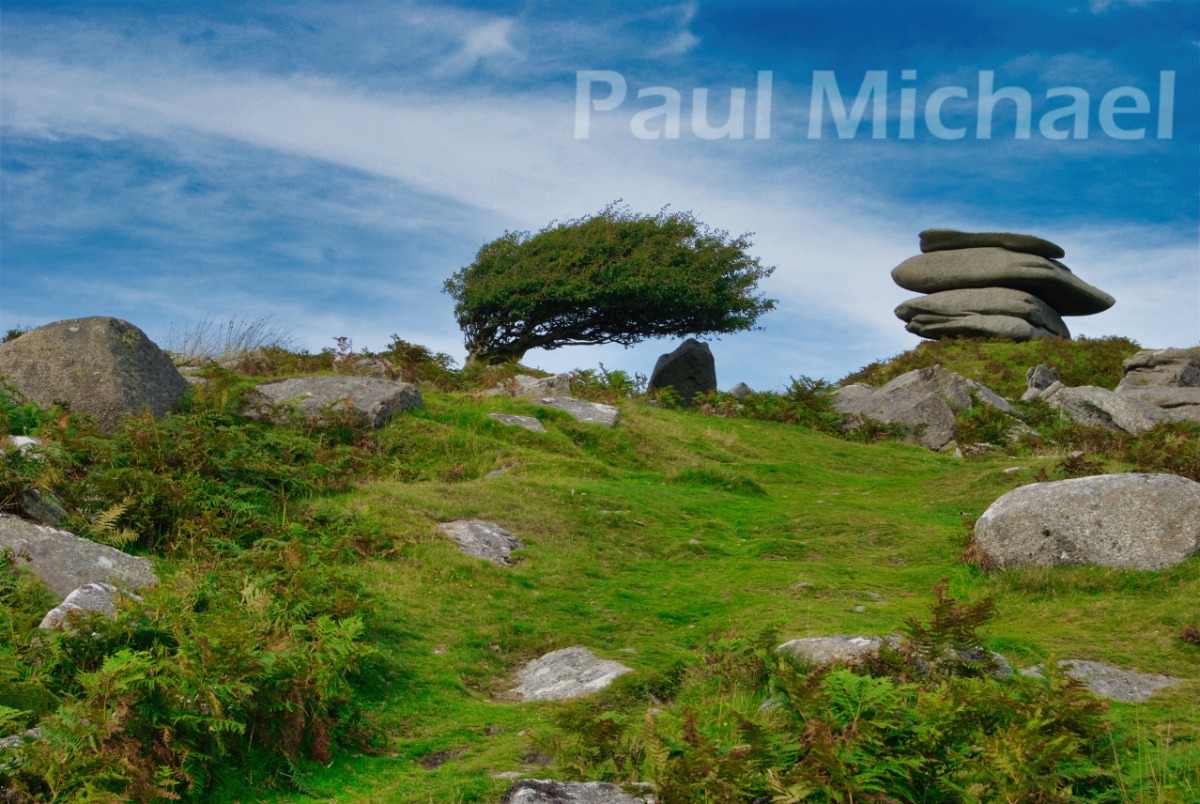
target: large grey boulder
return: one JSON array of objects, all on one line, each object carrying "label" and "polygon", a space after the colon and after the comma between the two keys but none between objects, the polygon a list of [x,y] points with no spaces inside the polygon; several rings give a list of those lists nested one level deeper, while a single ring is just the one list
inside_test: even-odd
[{"label": "large grey boulder", "polygon": [[1023,291],[1041,299],[1061,315],[1087,315],[1102,312],[1116,303],[1111,296],[1079,279],[1065,265],[1036,255],[1016,253],[1002,248],[990,247],[933,252],[914,257],[897,266],[891,273],[893,280],[903,288],[922,293],[935,293],[957,289],[1002,287]]},{"label": "large grey boulder", "polygon": [[672,386],[685,405],[690,405],[697,394],[703,395],[717,390],[717,382],[714,358],[708,345],[690,337],[671,353],[661,355],[657,361],[649,380],[648,387],[651,391]]},{"label": "large grey boulder", "polygon": [[951,323],[959,319],[1006,317],[1019,319],[1034,329],[1069,339],[1070,332],[1059,314],[1039,298],[1023,291],[1000,287],[987,287],[943,291],[905,301],[895,309],[895,315],[907,323],[920,316],[926,324]]},{"label": "large grey boulder", "polygon": [[[1084,660],[1064,660],[1057,663],[1066,671],[1067,675],[1079,681],[1096,696],[1126,702],[1147,702],[1157,690],[1181,684],[1183,680],[1159,674],[1145,674],[1094,661]],[[1042,665],[1022,671],[1022,675],[1038,677],[1043,676]]]},{"label": "large grey boulder", "polygon": [[117,549],[81,538],[69,532],[29,522],[12,515],[0,513],[0,549],[7,548],[14,554],[19,568],[30,572],[42,581],[51,592],[60,598],[65,598],[76,589],[93,582],[109,582],[120,588],[134,590],[155,584],[158,580],[148,559],[129,555]]},{"label": "large grey boulder", "polygon": [[951,338],[1002,338],[1018,342],[1023,342],[1050,337],[1057,334],[1034,325],[1023,319],[1011,316],[966,313],[956,316],[944,316],[919,314],[906,324],[906,330],[918,336],[932,340]]},{"label": "large grey boulder", "polygon": [[1190,420],[1200,422],[1200,387],[1179,387],[1147,385],[1138,387],[1122,388],[1118,387],[1117,393],[1121,396],[1157,406],[1167,412],[1176,420]]},{"label": "large grey boulder", "polygon": [[499,413],[489,413],[487,417],[495,419],[506,425],[519,427],[533,432],[542,433],[548,432],[539,420],[533,417]]},{"label": "large grey boulder", "polygon": [[1050,406],[1068,413],[1076,423],[1122,430],[1135,435],[1151,428],[1160,422],[1173,420],[1174,416],[1155,405],[1094,386],[1064,387],[1052,395],[1042,393]]},{"label": "large grey boulder", "polygon": [[438,528],[455,542],[463,553],[506,567],[512,567],[511,554],[513,550],[522,549],[525,545],[511,533],[495,524],[480,520],[460,520],[437,524]]},{"label": "large grey boulder", "polygon": [[839,389],[832,394],[832,408],[845,417],[843,428],[849,430],[860,428],[864,416],[881,423],[902,425],[911,440],[931,450],[939,450],[950,442],[957,433],[957,425],[950,407],[938,394],[927,390],[900,388],[886,391],[861,384],[857,384]]},{"label": "large grey boulder", "polygon": [[961,375],[943,370],[939,364],[934,366],[911,371],[893,379],[880,388],[880,392],[884,394],[902,390],[933,393],[955,411],[963,410],[971,407],[972,403],[969,384]]},{"label": "large grey boulder", "polygon": [[1032,235],[1011,233],[972,233],[943,229],[932,229],[923,231],[919,234],[921,251],[925,253],[938,251],[985,247],[997,247],[1016,252],[1032,254],[1052,259],[1062,259],[1066,253],[1059,245]]},{"label": "large grey boulder", "polygon": [[1161,570],[1179,563],[1200,551],[1200,484],[1177,475],[1130,473],[1096,476],[1027,485],[1008,492],[991,505],[977,521],[974,532],[978,545],[1003,569],[1028,566],[1070,566],[1093,565],[1144,570]]},{"label": "large grey boulder", "polygon": [[370,377],[332,376],[312,376],[259,384],[256,388],[256,397],[245,412],[248,416],[267,419],[278,418],[270,406],[294,404],[310,422],[322,422],[323,409],[331,407],[335,413],[345,410],[362,423],[373,428],[382,428],[393,414],[411,409],[424,407],[421,393],[413,384]]},{"label": "large grey boulder", "polygon": [[588,649],[576,646],[554,651],[528,663],[514,676],[517,685],[512,691],[524,701],[564,700],[583,696],[596,692],[606,687],[619,676],[634,671],[616,661],[599,659]]},{"label": "large grey boulder", "polygon": [[566,782],[551,780],[526,779],[518,781],[506,792],[500,804],[651,804],[655,800],[646,785],[630,786],[640,788],[636,794],[626,793],[620,785],[600,782]]},{"label": "large grey boulder", "polygon": [[619,411],[616,407],[597,403],[588,402],[567,397],[552,397],[548,398],[539,398],[531,400],[532,404],[562,410],[570,415],[579,422],[600,424],[610,428],[614,426],[619,417]]},{"label": "large grey boulder", "polygon": [[809,665],[821,665],[833,663],[853,663],[878,652],[882,646],[884,639],[874,636],[848,635],[831,636],[793,639],[780,645],[778,651],[790,654],[801,663]]},{"label": "large grey boulder", "polygon": [[126,417],[146,407],[158,418],[174,408],[189,387],[168,356],[134,325],[111,317],[90,317],[55,322],[27,332],[0,346],[0,376],[31,401],[44,409],[56,402],[64,402],[71,411],[92,417],[101,428],[111,431]]},{"label": "large grey boulder", "polygon": [[98,612],[111,619],[116,619],[116,600],[123,596],[140,602],[141,598],[130,593],[124,593],[113,585],[101,582],[94,582],[85,585],[71,592],[59,605],[47,612],[39,626],[43,630],[52,630],[71,625],[69,618],[72,613]]},{"label": "large grey boulder", "polygon": [[1200,352],[1186,349],[1165,349],[1161,350],[1143,350],[1126,360],[1123,365],[1125,374],[1116,390],[1122,391],[1146,387],[1200,387]]}]

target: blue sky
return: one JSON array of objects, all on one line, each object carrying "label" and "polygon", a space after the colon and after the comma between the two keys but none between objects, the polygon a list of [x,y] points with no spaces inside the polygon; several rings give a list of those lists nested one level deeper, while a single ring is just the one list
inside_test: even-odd
[{"label": "blue sky", "polygon": [[[0,3],[0,327],[34,325],[81,315],[113,315],[132,321],[157,340],[202,319],[270,317],[314,351],[348,335],[358,347],[383,348],[393,333],[462,358],[463,347],[442,282],[496,236],[594,212],[616,199],[651,214],[667,204],[731,232],[754,231],[754,253],[778,269],[762,288],[780,303],[758,330],[713,341],[720,386],[780,387],[799,374],[833,379],[917,343],[890,311],[911,294],[893,285],[887,272],[917,251],[917,233],[926,227],[1028,231],[1062,244],[1073,271],[1119,300],[1106,314],[1066,320],[1076,335],[1125,335],[1153,347],[1195,345],[1200,335],[1200,9],[1196,0],[992,0],[738,2],[198,3],[5,3]],[[820,139],[808,137],[814,71],[833,71],[848,109],[869,71],[887,71],[885,137],[873,138],[870,108],[852,138],[840,138],[827,105]],[[672,340],[634,346],[577,347],[529,354],[527,362],[553,371],[598,365],[647,373]],[[627,100],[612,111],[591,111],[589,138],[574,137],[577,71],[617,71],[628,84]],[[683,98],[679,138],[639,139],[631,127],[632,116],[660,101],[636,98],[640,89],[666,86]],[[1031,97],[1031,137],[1018,140],[1015,102],[996,104],[991,139],[977,137],[981,70]],[[1088,92],[1088,138],[1047,139],[1038,122],[1067,101],[1046,93],[1065,86]],[[693,91],[708,88],[710,126],[728,118],[732,89],[746,90],[746,136],[703,140],[692,131]],[[1146,129],[1141,139],[1115,139],[1102,129],[1102,97],[1123,86],[1144,92],[1151,111],[1112,116],[1123,130]],[[955,141],[933,136],[922,113],[932,93],[961,86],[969,97],[947,99],[938,119],[965,134]],[[755,139],[756,81],[761,70],[772,72],[770,137]],[[1158,138],[1160,73],[1175,73],[1172,137]],[[916,89],[914,137],[900,139],[902,88]]]}]

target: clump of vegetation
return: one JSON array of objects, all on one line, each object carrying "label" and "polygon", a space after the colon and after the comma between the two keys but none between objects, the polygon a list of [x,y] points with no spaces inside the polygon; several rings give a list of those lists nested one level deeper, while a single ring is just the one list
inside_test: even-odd
[{"label": "clump of vegetation", "polygon": [[980,645],[977,629],[992,615],[991,600],[965,605],[948,596],[944,586],[937,589],[929,623],[910,619],[899,649],[885,649],[875,658],[846,665],[803,666],[775,650],[773,633],[751,642],[734,638],[716,641],[698,655],[671,703],[638,716],[627,710],[595,711],[594,704],[567,704],[556,716],[562,730],[550,744],[564,755],[563,765],[581,778],[654,781],[657,799],[665,804],[772,800],[785,803],[871,801],[918,802],[1007,801],[1038,802],[1115,800],[1121,788],[1115,765],[1124,746],[1112,735],[1104,704],[1051,665],[1044,678],[994,675],[995,665]]},{"label": "clump of vegetation", "polygon": [[350,420],[317,431],[300,422],[266,425],[239,416],[246,385],[231,374],[213,369],[207,386],[188,397],[181,411],[158,420],[147,414],[132,417],[112,434],[99,431],[81,416],[31,411],[8,394],[0,394],[6,429],[35,434],[49,446],[34,458],[11,449],[4,457],[5,493],[32,485],[54,492],[67,510],[69,530],[157,559],[162,583],[122,602],[114,622],[98,614],[75,619],[63,631],[39,632],[34,626],[52,604],[29,575],[16,576],[11,561],[0,561],[0,702],[7,718],[40,725],[42,739],[24,748],[20,763],[0,762],[0,789],[15,800],[100,801],[202,800],[223,780],[253,771],[277,785],[297,781],[301,760],[327,761],[335,746],[370,742],[363,725],[360,668],[374,659],[366,594],[351,565],[382,548],[372,523],[355,513],[326,506],[321,500],[382,460],[376,444]]},{"label": "clump of vegetation", "polygon": [[293,351],[297,345],[293,329],[282,328],[270,315],[248,321],[236,314],[226,322],[219,322],[209,316],[194,324],[171,325],[163,346],[164,350],[172,354],[178,364],[200,365],[212,361],[219,362],[233,360],[266,349]]},{"label": "clump of vegetation", "polygon": [[1003,397],[1017,399],[1025,392],[1025,375],[1028,369],[1039,364],[1055,368],[1061,381],[1068,386],[1092,385],[1112,390],[1123,377],[1123,362],[1142,348],[1134,341],[1121,337],[1088,338],[1080,337],[1075,339],[1045,338],[1019,343],[1006,339],[957,338],[922,342],[915,348],[887,360],[877,361],[841,379],[839,386],[861,381],[878,387],[907,372],[940,364],[944,369],[981,382]]}]

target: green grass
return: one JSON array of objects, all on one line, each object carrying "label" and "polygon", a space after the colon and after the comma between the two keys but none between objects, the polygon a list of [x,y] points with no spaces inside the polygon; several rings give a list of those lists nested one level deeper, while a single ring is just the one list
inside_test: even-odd
[{"label": "green grass", "polygon": [[[1194,748],[1200,731],[1200,649],[1174,637],[1183,625],[1200,621],[1200,559],[1157,574],[1091,568],[1019,571],[990,575],[956,561],[971,521],[1004,492],[1031,481],[1038,466],[1052,470],[1057,459],[995,456],[967,462],[894,443],[863,445],[776,423],[715,418],[624,403],[618,427],[608,431],[517,400],[426,394],[427,411],[398,416],[381,438],[401,448],[387,469],[340,500],[377,524],[391,549],[362,563],[361,576],[379,600],[374,638],[395,667],[377,689],[371,717],[386,739],[375,751],[336,755],[331,766],[305,765],[304,793],[237,786],[222,793],[224,801],[495,802],[510,783],[490,775],[513,770],[544,779],[557,771],[528,761],[553,735],[552,716],[562,705],[507,701],[511,674],[524,662],[548,650],[580,644],[637,670],[618,682],[620,696],[645,703],[671,695],[698,648],[731,634],[751,637],[771,625],[781,637],[895,633],[906,618],[924,614],[937,582],[948,578],[952,595],[965,601],[996,595],[997,617],[984,628],[987,645],[1024,667],[1052,657],[1093,659],[1187,679],[1142,705],[1111,704],[1114,721],[1143,735],[1145,767],[1164,772],[1155,747],[1170,728],[1172,763]],[[492,521],[512,531],[528,544],[511,570],[462,556],[433,529],[438,521],[471,517]],[[487,419],[488,410],[540,416],[550,432],[540,436]],[[428,770],[418,761],[444,751],[454,757]],[[1127,800],[1154,800],[1152,780]],[[1013,465],[1031,466],[1028,471],[1004,474]]]}]

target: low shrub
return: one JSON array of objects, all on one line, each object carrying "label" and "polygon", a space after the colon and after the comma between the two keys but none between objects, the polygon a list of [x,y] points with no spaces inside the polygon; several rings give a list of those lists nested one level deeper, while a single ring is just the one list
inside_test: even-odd
[{"label": "low shrub", "polygon": [[939,586],[929,622],[910,621],[898,650],[883,650],[877,659],[849,665],[803,666],[775,651],[773,634],[752,643],[734,638],[718,641],[699,654],[673,702],[638,715],[628,710],[589,711],[574,708],[558,722],[572,731],[558,743],[571,751],[562,764],[578,777],[652,781],[662,804],[763,801],[781,802],[1042,802],[1119,800],[1121,785],[1115,765],[1124,744],[1112,735],[1105,705],[1048,661],[1045,677],[995,676],[990,656],[979,649],[978,628],[991,614],[990,600],[968,605],[954,600]]}]

